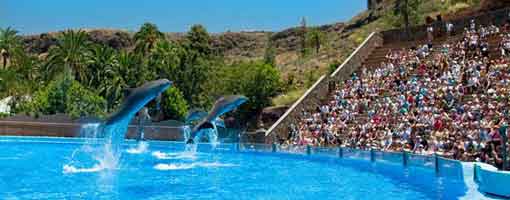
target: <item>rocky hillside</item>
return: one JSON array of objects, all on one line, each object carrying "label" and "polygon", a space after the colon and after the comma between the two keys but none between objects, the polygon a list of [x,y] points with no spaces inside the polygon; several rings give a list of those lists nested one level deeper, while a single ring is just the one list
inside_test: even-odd
[{"label": "rocky hillside", "polygon": [[[343,61],[357,45],[359,45],[370,32],[394,28],[392,18],[387,18],[391,14],[396,0],[383,0],[376,8],[363,12],[346,22],[308,28],[322,32],[322,44],[319,52],[312,51],[304,56],[300,53],[302,27],[291,28],[278,32],[265,32],[261,31],[249,32],[228,32],[212,35],[212,45],[214,49],[225,57],[227,62],[258,59],[262,58],[270,39],[276,51],[276,63],[282,74],[284,81],[288,83],[288,92],[280,97],[275,98],[274,105],[289,105],[300,96],[305,89],[309,86],[321,75],[328,72],[328,67],[331,63]],[[428,15],[433,16],[439,13],[443,14],[447,19],[472,15],[481,12],[501,8],[510,5],[510,0],[427,0],[422,3],[420,10],[423,18]],[[87,30],[90,41],[110,46],[116,49],[132,49],[134,44],[132,32],[117,30]],[[26,51],[44,56],[51,46],[56,44],[58,32],[36,35],[24,36]],[[171,40],[182,40],[184,33],[167,33],[167,37]]]}]

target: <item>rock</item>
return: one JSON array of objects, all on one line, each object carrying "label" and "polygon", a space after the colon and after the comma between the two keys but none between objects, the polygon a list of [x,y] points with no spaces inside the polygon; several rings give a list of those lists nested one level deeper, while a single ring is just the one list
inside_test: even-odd
[{"label": "rock", "polygon": [[218,52],[224,55],[240,55],[245,57],[262,56],[267,42],[267,35],[272,33],[270,32],[228,32],[221,34],[212,36],[212,46],[215,52]]},{"label": "rock", "polygon": [[37,54],[48,52],[49,48],[52,46],[57,44],[57,39],[54,34],[42,33],[44,34],[30,36],[26,36],[23,38],[23,42],[25,45],[25,50],[30,53]]},{"label": "rock", "polygon": [[282,116],[289,108],[289,106],[275,106],[273,107],[267,107],[263,109],[259,117],[259,125],[261,124],[263,125],[259,127],[262,128],[268,128]]},{"label": "rock", "polygon": [[89,31],[86,32],[88,32],[89,40],[97,44],[102,44],[113,48],[118,50],[127,48],[132,46],[134,43],[131,36],[126,32],[115,30],[93,30]]},{"label": "rock", "polygon": [[[92,42],[96,44],[101,44],[106,45],[118,50],[128,48],[135,44],[134,43],[131,36],[127,32],[118,30],[108,30],[99,29],[95,30],[85,30],[88,34],[88,39]],[[42,54],[47,53],[52,46],[56,45],[58,41],[58,36],[63,32],[55,32],[51,33],[45,33],[37,35],[23,36],[23,42],[25,46],[25,50],[30,53],[37,54]]]}]

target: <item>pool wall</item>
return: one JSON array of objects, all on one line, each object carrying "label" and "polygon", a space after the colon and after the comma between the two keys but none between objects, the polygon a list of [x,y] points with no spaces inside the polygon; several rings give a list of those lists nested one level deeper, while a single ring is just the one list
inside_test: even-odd
[{"label": "pool wall", "polygon": [[[431,181],[436,177],[451,178],[464,181],[465,185],[466,194],[460,195],[466,197],[463,199],[484,199],[501,197],[510,198],[510,187],[507,186],[510,181],[510,172],[502,171],[491,165],[483,163],[475,163],[465,162],[444,158],[437,155],[430,156],[413,154],[410,152],[386,152],[374,150],[361,150],[342,147],[332,148],[328,148],[305,146],[285,146],[261,144],[237,144],[236,149],[240,152],[255,153],[278,154],[283,154],[299,158],[306,157],[313,160],[327,160],[331,161],[350,160],[341,164],[351,164],[357,168],[369,168],[377,165],[377,171],[381,171],[387,174],[394,174],[398,170],[403,170],[406,176],[422,180],[409,180],[413,182],[420,184],[424,182]],[[420,185],[420,187],[427,187],[427,185]],[[371,162],[372,166],[366,164]]]},{"label": "pool wall", "polygon": [[254,144],[240,143],[238,149],[243,152],[275,153],[300,155],[316,157],[321,157],[341,159],[362,160],[373,163],[396,164],[405,167],[413,167],[430,169],[434,171],[436,175],[453,177],[464,179],[462,162],[441,157],[437,155],[429,156],[413,154],[407,151],[401,152],[386,152],[374,150],[370,150],[368,151],[348,148],[344,147],[330,148],[303,146],[285,146],[261,144]]},{"label": "pool wall", "polygon": [[[62,123],[40,122],[18,121],[4,121],[0,120],[0,135],[11,136],[38,136],[61,137],[79,137],[80,131],[83,124],[77,123]],[[166,126],[145,126],[145,138],[152,140],[164,140],[179,141],[183,140],[182,135],[182,131],[180,127]],[[126,137],[127,139],[137,138],[138,134],[138,126],[130,125]]]},{"label": "pool wall", "polygon": [[480,188],[480,190],[487,193],[505,197],[510,198],[510,187],[508,187],[508,183],[510,183],[510,172],[498,170],[496,167],[483,163],[475,163],[474,176],[475,182],[477,182]]}]

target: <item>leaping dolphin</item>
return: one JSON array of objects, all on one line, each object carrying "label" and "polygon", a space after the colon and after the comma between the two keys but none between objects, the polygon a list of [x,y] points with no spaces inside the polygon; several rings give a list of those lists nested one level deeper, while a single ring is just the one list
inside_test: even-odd
[{"label": "leaping dolphin", "polygon": [[120,121],[131,121],[132,117],[142,108],[150,101],[158,96],[172,85],[172,82],[167,79],[162,79],[154,81],[148,82],[137,88],[127,90],[128,94],[118,111],[113,114],[106,120],[105,124],[110,125],[114,124]]},{"label": "leaping dolphin", "polygon": [[92,131],[95,137],[104,137],[107,139],[105,145],[100,149],[102,154],[103,158],[97,158],[97,155],[94,155],[94,158],[103,164],[107,166],[107,168],[112,169],[117,165],[121,154],[121,146],[128,128],[128,126],[135,114],[150,101],[158,96],[168,88],[171,86],[172,82],[166,79],[157,80],[149,82],[137,88],[128,90],[129,94],[126,94],[125,100],[118,110],[103,122],[95,123]]},{"label": "leaping dolphin", "polygon": [[191,131],[191,134],[186,143],[189,144],[195,143],[194,139],[201,130],[208,129],[216,129],[215,123],[218,121],[220,116],[235,109],[247,101],[248,99],[247,97],[240,95],[231,95],[229,96],[225,96],[218,99],[215,103],[213,107],[205,118],[204,118],[196,125],[195,125]]},{"label": "leaping dolphin", "polygon": [[121,141],[124,140],[128,125],[139,110],[143,108],[150,101],[158,96],[172,85],[172,82],[166,79],[161,79],[154,81],[148,82],[137,88],[127,90],[127,96],[122,104],[118,110],[114,113],[104,122],[102,126],[103,130],[102,133],[106,136],[111,138],[111,144],[120,144]]}]

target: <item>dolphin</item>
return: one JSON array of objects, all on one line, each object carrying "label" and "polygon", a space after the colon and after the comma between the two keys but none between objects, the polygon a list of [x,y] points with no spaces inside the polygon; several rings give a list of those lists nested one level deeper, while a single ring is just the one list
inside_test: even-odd
[{"label": "dolphin", "polygon": [[115,124],[119,122],[130,122],[133,116],[149,102],[158,96],[172,85],[172,82],[167,79],[162,79],[148,82],[137,88],[127,90],[128,94],[123,103],[118,110],[114,113],[105,121],[105,125],[111,125]]},{"label": "dolphin", "polygon": [[123,103],[116,112],[115,112],[99,125],[95,131],[100,136],[109,138],[107,145],[105,145],[105,155],[113,155],[116,159],[121,153],[120,148],[128,128],[128,126],[135,114],[149,102],[158,96],[172,85],[172,82],[166,79],[162,79],[154,81],[148,82],[137,88],[131,89],[127,89],[126,97]]},{"label": "dolphin", "polygon": [[215,103],[213,107],[209,112],[207,116],[200,121],[197,125],[195,125],[191,131],[191,136],[186,143],[188,144],[192,144],[195,142],[194,139],[198,134],[201,130],[208,129],[216,129],[216,123],[220,121],[219,117],[226,113],[231,111],[235,109],[247,101],[248,99],[247,97],[240,95],[231,95],[229,96],[225,96],[218,99]]}]

